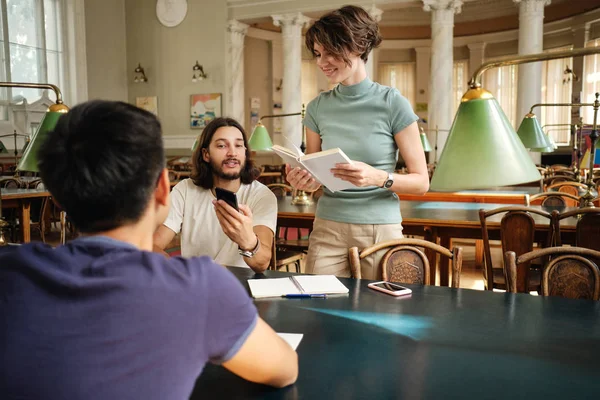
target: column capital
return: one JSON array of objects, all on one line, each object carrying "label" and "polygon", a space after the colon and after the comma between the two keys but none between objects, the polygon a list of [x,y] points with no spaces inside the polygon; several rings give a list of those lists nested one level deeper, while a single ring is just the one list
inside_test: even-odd
[{"label": "column capital", "polygon": [[301,29],[312,20],[308,17],[304,16],[302,13],[298,12],[299,13],[293,13],[273,15],[271,16],[273,20],[274,25],[283,27],[290,26],[298,27]]},{"label": "column capital", "polygon": [[470,51],[484,51],[487,43],[485,42],[480,42],[478,43],[471,43],[467,44],[467,48],[468,47]]},{"label": "column capital", "polygon": [[227,26],[227,31],[231,33],[236,33],[245,36],[249,27],[250,26],[246,24],[235,20],[229,20]]},{"label": "column capital", "polygon": [[422,0],[423,6],[424,11],[429,11],[434,10],[438,11],[445,10],[451,11],[454,13],[460,13],[463,2],[463,0]]},{"label": "column capital", "polygon": [[383,10],[380,9],[375,6],[375,4],[373,4],[369,7],[363,7],[376,22],[380,22],[382,18]]},{"label": "column capital", "polygon": [[544,7],[550,5],[551,0],[513,0],[514,4],[519,4],[519,10],[520,14],[525,15],[534,15],[543,17]]}]

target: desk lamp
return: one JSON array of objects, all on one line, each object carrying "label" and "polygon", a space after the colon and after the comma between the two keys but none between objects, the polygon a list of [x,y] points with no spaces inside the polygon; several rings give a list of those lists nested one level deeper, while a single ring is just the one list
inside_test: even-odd
[{"label": "desk lamp", "polygon": [[[38,164],[38,153],[41,146],[45,140],[49,132],[53,130],[60,116],[70,109],[62,102],[62,95],[60,89],[56,86],[51,84],[39,83],[0,82],[0,87],[16,87],[40,89],[48,89],[53,90],[56,95],[56,103],[50,106],[44,117],[39,125],[37,130],[33,135],[29,144],[26,148],[17,166],[17,171],[24,171],[39,172]],[[5,245],[6,241],[3,235],[3,230],[9,224],[2,218],[1,209],[1,194],[0,196],[0,245]],[[64,244],[64,238],[61,238],[63,242]]]},{"label": "desk lamp", "polygon": [[484,189],[499,186],[512,185],[540,180],[541,176],[525,147],[496,100],[491,93],[481,87],[480,79],[483,72],[491,68],[556,59],[582,56],[600,53],[600,46],[552,53],[544,53],[512,57],[504,57],[484,63],[476,71],[469,82],[469,90],[464,94],[430,185],[431,189],[437,191],[452,191],[470,189]]},{"label": "desk lamp", "polygon": [[[269,151],[273,145],[266,127],[262,123],[263,119],[284,117],[300,115],[302,120],[305,118],[305,107],[303,103],[301,112],[284,114],[268,115],[260,117],[258,122],[254,129],[249,142],[249,147],[254,151],[265,150]],[[312,204],[312,200],[306,192],[302,190],[295,190],[295,193],[292,199],[292,204],[297,205],[307,205]],[[301,152],[305,152],[306,148],[306,134],[304,124],[302,127],[302,139],[300,147]]]}]

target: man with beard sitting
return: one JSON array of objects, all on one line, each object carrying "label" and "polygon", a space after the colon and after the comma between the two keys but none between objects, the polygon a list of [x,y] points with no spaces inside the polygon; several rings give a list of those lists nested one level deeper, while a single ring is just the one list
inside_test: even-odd
[{"label": "man with beard sitting", "polygon": [[[273,240],[277,219],[277,200],[273,193],[265,186],[256,180],[260,173],[250,158],[250,152],[244,130],[238,122],[230,118],[216,118],[204,128],[193,156],[193,171],[191,177],[177,184],[171,194],[171,206],[167,220],[154,233],[154,251],[162,251],[173,239],[176,234],[181,232],[181,252],[183,257],[208,255],[221,265],[248,267],[259,273],[267,269],[270,263]],[[239,211],[222,200],[216,200],[215,188],[222,188],[236,193]]]}]

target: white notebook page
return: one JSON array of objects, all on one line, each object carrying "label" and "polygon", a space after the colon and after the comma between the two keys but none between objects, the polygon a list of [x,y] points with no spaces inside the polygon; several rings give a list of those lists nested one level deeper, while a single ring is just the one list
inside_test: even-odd
[{"label": "white notebook page", "polygon": [[304,293],[311,294],[348,293],[349,291],[339,280],[335,275],[301,275],[293,277],[302,288]]},{"label": "white notebook page", "polygon": [[288,294],[299,294],[301,293],[298,288],[288,276],[287,278],[263,279],[250,279],[247,281],[253,297],[255,298],[272,297],[276,297]]}]

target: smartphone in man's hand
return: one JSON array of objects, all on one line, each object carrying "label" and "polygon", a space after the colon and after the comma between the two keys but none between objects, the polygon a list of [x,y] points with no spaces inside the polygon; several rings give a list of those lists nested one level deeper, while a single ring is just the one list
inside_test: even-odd
[{"label": "smartphone in man's hand", "polygon": [[239,211],[236,194],[234,192],[224,189],[216,187],[215,188],[215,192],[217,200],[222,200],[238,211]]}]

